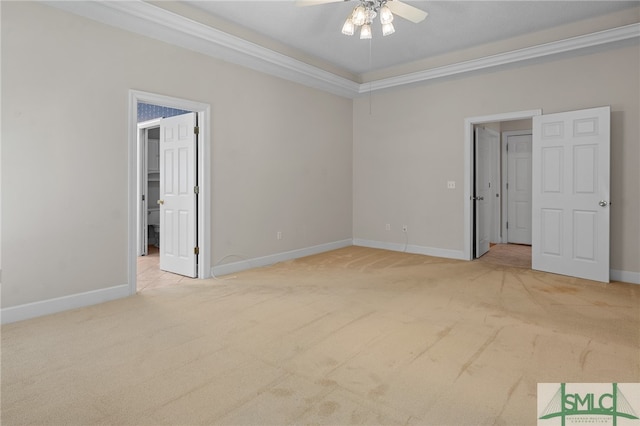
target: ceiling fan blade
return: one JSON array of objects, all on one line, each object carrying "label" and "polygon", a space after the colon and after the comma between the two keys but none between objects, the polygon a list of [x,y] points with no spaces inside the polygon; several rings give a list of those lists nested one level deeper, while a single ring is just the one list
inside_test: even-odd
[{"label": "ceiling fan blade", "polygon": [[296,6],[311,6],[325,4],[339,2],[346,1],[348,0],[296,0],[296,3],[295,1]]},{"label": "ceiling fan blade", "polygon": [[422,10],[408,4],[404,3],[399,0],[388,0],[387,5],[392,12],[394,14],[415,23],[421,22],[423,20],[427,17],[428,13]]}]

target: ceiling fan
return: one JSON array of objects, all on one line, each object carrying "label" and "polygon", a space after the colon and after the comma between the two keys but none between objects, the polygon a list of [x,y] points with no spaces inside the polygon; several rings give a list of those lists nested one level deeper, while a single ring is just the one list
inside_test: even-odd
[{"label": "ceiling fan", "polygon": [[[394,18],[394,14],[415,23],[420,22],[426,18],[428,14],[422,10],[398,0],[357,0],[358,4],[353,10],[346,20],[342,29],[342,33],[350,36],[354,34],[356,27],[360,27],[360,39],[371,39],[372,35],[371,28],[371,24],[376,16],[380,15],[380,20],[382,27],[383,36],[391,35],[395,32],[392,22]],[[301,6],[308,6],[346,1],[351,0],[298,0],[296,3]]]}]

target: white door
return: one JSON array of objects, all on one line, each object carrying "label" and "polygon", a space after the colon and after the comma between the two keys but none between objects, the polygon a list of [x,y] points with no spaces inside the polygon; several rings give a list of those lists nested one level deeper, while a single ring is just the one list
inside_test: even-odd
[{"label": "white door", "polygon": [[475,202],[475,257],[479,258],[489,250],[490,242],[492,212],[491,193],[492,157],[491,159],[492,146],[499,137],[499,133],[481,128],[476,128],[475,133],[475,194],[474,198]]},{"label": "white door", "polygon": [[591,109],[539,116],[533,118],[533,161],[532,264],[533,269],[605,282],[609,282],[609,255],[610,139],[610,106]]},{"label": "white door", "polygon": [[197,230],[196,205],[196,157],[197,153],[196,114],[191,113],[164,119],[160,122],[160,198],[158,202],[160,206],[160,269],[166,271],[191,277],[195,277],[197,272],[196,241]]},{"label": "white door", "polygon": [[531,216],[532,186],[531,178],[532,146],[532,135],[512,135],[507,137],[507,198],[508,202],[507,227],[507,242],[530,245],[532,241]]}]

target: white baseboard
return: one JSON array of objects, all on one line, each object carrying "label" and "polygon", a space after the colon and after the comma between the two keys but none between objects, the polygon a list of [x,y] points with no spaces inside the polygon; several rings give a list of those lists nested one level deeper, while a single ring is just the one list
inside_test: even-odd
[{"label": "white baseboard", "polygon": [[69,310],[97,304],[129,296],[131,287],[127,284],[117,286],[60,297],[6,308],[0,310],[0,323],[6,324]]},{"label": "white baseboard", "polygon": [[[384,242],[360,239],[348,239],[339,241],[252,259],[216,266],[211,271],[213,276],[225,275],[257,267],[266,266],[276,263],[316,254],[345,247],[352,245],[418,254],[447,258],[465,260],[463,251]],[[0,309],[0,323],[5,324],[97,304],[129,296],[131,287],[127,284],[86,292]],[[634,284],[640,284],[640,273],[612,269],[610,272],[611,280]]]},{"label": "white baseboard", "polygon": [[220,276],[242,271],[258,267],[266,266],[285,261],[307,256],[321,253],[353,245],[353,241],[349,239],[333,242],[271,255],[218,265],[211,268],[211,272],[212,276]]},{"label": "white baseboard", "polygon": [[640,272],[633,272],[610,269],[610,277],[611,281],[615,281],[628,283],[635,284],[640,284]]},{"label": "white baseboard", "polygon": [[[469,260],[464,257],[463,251],[444,249],[434,248],[412,245],[407,245],[400,243],[391,243],[378,241],[358,239],[354,239],[352,244],[359,246],[405,252],[447,258],[463,260]],[[640,273],[610,269],[610,277],[611,281],[624,282],[634,284],[640,284]]]},{"label": "white baseboard", "polygon": [[465,260],[464,253],[462,250],[454,250],[429,247],[407,244],[397,243],[393,243],[361,239],[353,239],[353,245],[373,248],[384,249],[394,251],[405,252],[415,254],[421,254],[430,256],[454,259]]}]

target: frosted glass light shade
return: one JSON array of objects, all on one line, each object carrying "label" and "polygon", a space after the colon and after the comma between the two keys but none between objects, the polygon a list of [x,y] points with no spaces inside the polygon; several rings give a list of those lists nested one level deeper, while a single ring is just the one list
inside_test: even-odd
[{"label": "frosted glass light shade", "polygon": [[360,39],[370,39],[372,38],[372,34],[371,27],[369,24],[366,24],[361,27],[360,35]]},{"label": "frosted glass light shade", "polygon": [[395,31],[393,24],[390,21],[389,23],[383,24],[382,27],[383,36],[386,36],[394,33]]},{"label": "frosted glass light shade", "polygon": [[366,19],[366,11],[364,7],[360,5],[355,8],[352,14],[352,21],[355,26],[360,26],[364,24]]},{"label": "frosted glass light shade", "polygon": [[355,30],[355,26],[351,18],[348,18],[345,22],[342,29],[342,33],[346,35],[352,36],[354,34]]},{"label": "frosted glass light shade", "polygon": [[391,11],[388,6],[384,5],[380,10],[380,21],[383,25],[391,23],[393,21],[394,17]]}]

